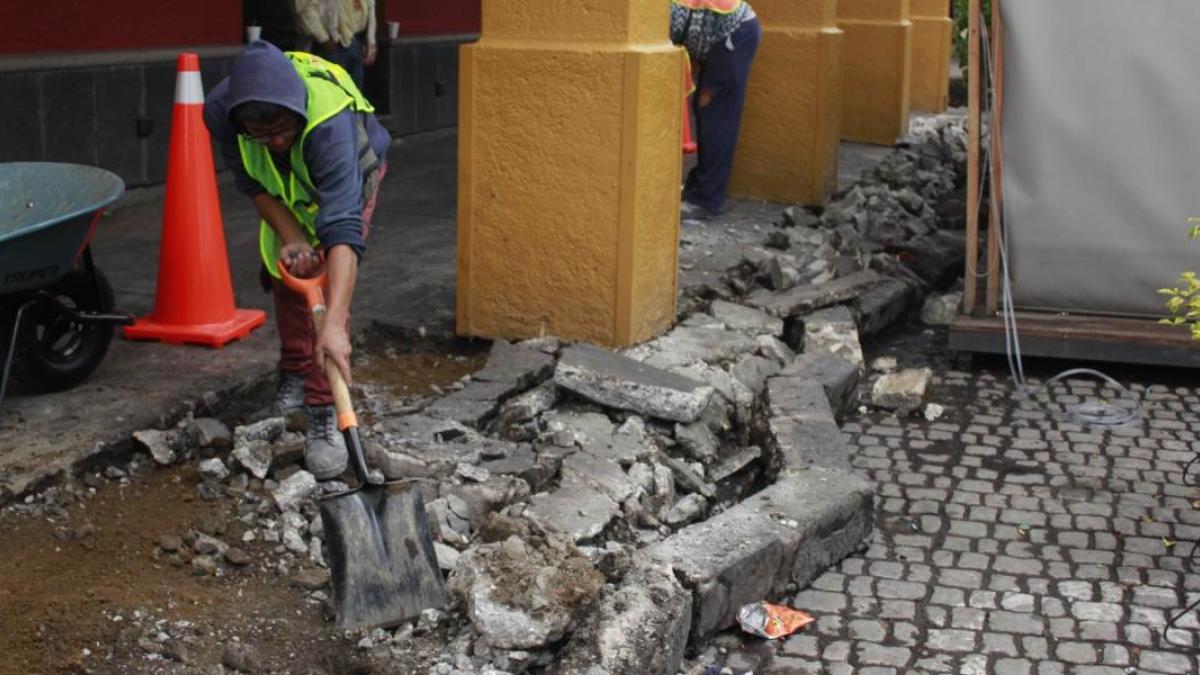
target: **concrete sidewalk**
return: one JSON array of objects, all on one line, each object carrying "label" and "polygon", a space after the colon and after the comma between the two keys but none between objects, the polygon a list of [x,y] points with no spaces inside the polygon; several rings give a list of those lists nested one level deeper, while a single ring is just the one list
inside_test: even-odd
[{"label": "concrete sidewalk", "polygon": [[[70,391],[47,395],[9,394],[0,417],[0,502],[95,456],[128,448],[131,431],[174,423],[188,408],[211,414],[209,407],[227,398],[223,393],[264,386],[277,358],[277,340],[272,319],[247,339],[218,350],[116,340],[104,362],[86,383]],[[455,302],[456,130],[446,130],[397,140],[389,156],[390,168],[383,185],[366,258],[360,272],[353,309],[358,329],[374,321],[410,329],[424,327],[431,336],[453,335]],[[115,287],[119,308],[141,315],[151,312],[154,306],[162,212],[161,187],[129,193],[101,223],[93,244],[96,261]],[[271,310],[271,298],[258,284],[257,221],[251,202],[235,190],[225,174],[219,190],[238,306]],[[843,144],[839,180],[843,186],[855,182],[860,171],[876,164],[891,148]],[[749,212],[767,226],[783,206],[758,203],[733,204],[729,226]]]}]

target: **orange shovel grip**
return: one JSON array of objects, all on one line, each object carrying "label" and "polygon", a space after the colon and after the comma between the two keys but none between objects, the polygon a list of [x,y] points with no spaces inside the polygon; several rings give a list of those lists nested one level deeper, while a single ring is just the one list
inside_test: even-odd
[{"label": "orange shovel grip", "polygon": [[292,291],[304,296],[310,310],[316,307],[324,307],[325,303],[323,289],[326,282],[326,273],[323,269],[319,275],[309,278],[301,278],[290,274],[283,260],[278,260],[277,265],[284,285]]}]

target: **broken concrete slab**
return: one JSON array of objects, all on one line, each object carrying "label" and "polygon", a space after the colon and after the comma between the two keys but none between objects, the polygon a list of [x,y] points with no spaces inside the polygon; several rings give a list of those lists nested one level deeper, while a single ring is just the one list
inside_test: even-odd
[{"label": "broken concrete slab", "polygon": [[709,478],[715,483],[720,483],[748,466],[762,456],[762,449],[757,446],[750,446],[722,459],[709,470]]},{"label": "broken concrete slab", "polygon": [[519,444],[504,457],[481,462],[479,466],[495,475],[504,475],[515,476],[525,481],[533,491],[540,491],[557,473],[556,466],[546,462],[539,461],[539,457],[528,444]]},{"label": "broken concrete slab", "polygon": [[513,390],[522,391],[539,384],[552,376],[555,361],[553,356],[536,348],[519,344],[515,345],[501,339],[494,342],[490,351],[485,367],[471,375],[473,381],[509,384]]},{"label": "broken concrete slab", "polygon": [[509,440],[517,441],[532,440],[528,433],[518,427],[521,423],[532,419],[553,408],[560,398],[559,388],[552,382],[546,382],[503,403],[500,407],[495,418],[488,424],[488,432]]},{"label": "broken concrete slab", "polygon": [[805,353],[796,358],[780,375],[793,376],[819,383],[824,391],[836,418],[840,421],[858,406],[858,385],[860,381],[860,368],[851,362],[837,356],[823,353]]},{"label": "broken concrete slab", "polygon": [[732,625],[742,604],[779,597],[791,582],[802,588],[827,567],[861,547],[873,529],[873,491],[864,480],[846,471],[814,469],[781,475],[778,483],[709,520],[687,527],[645,551],[649,557],[669,565],[693,595],[692,625],[689,642],[697,646],[717,631]]},{"label": "broken concrete slab", "polygon": [[551,532],[524,540],[513,535],[500,543],[477,545],[462,554],[448,584],[450,591],[464,601],[473,624],[491,647],[503,649],[539,649],[562,639],[574,624],[579,613],[597,600],[605,579],[573,545]]},{"label": "broken concrete slab", "polygon": [[900,319],[914,304],[919,294],[913,286],[898,279],[886,279],[879,284],[868,289],[854,302],[857,318],[860,339],[877,335]]},{"label": "broken concrete slab", "polygon": [[302,502],[310,497],[317,490],[317,482],[312,473],[301,470],[296,472],[281,482],[277,488],[272,492],[272,496],[281,513],[297,509]]},{"label": "broken concrete slab", "polygon": [[715,494],[714,486],[706,482],[683,462],[672,457],[663,452],[659,451],[656,456],[659,463],[669,469],[677,485],[690,492],[698,493],[707,498],[712,498]]},{"label": "broken concrete slab", "polygon": [[749,424],[752,412],[756,394],[726,370],[702,362],[671,370],[675,373],[696,381],[707,384],[716,390],[720,397],[734,406],[734,414],[739,423],[744,425]]},{"label": "broken concrete slab", "polygon": [[244,443],[237,444],[231,456],[255,477],[262,480],[268,476],[274,459],[274,454],[270,443],[263,440],[255,440]]},{"label": "broken concrete slab", "polygon": [[788,364],[794,359],[796,354],[788,345],[778,338],[771,336],[762,335],[755,338],[759,348],[757,353],[761,355],[765,358],[771,359],[782,366]]},{"label": "broken concrete slab", "polygon": [[899,416],[904,416],[920,408],[923,404],[932,375],[932,370],[928,368],[909,369],[883,375],[875,383],[872,390],[872,403],[881,408],[895,410]]},{"label": "broken concrete slab", "polygon": [[850,309],[843,305],[820,310],[803,317],[804,331],[804,353],[825,353],[842,358],[852,363],[861,370],[865,368],[863,353],[855,320]]},{"label": "broken concrete slab", "polygon": [[764,335],[776,337],[782,337],[784,328],[783,320],[765,313],[757,309],[721,300],[714,300],[709,309],[710,314],[730,329],[742,332],[753,337]]},{"label": "broken concrete slab", "polygon": [[774,292],[764,289],[752,293],[747,299],[747,304],[780,318],[786,318],[850,300],[858,296],[883,279],[879,274],[871,270],[866,270],[819,285],[801,286],[782,292]]},{"label": "broken concrete slab", "polygon": [[233,438],[231,430],[222,422],[214,418],[206,418],[202,417],[191,420],[186,427],[189,438],[200,448],[209,448],[218,452],[224,452],[233,448]]},{"label": "broken concrete slab", "polygon": [[391,450],[372,440],[364,442],[364,454],[369,466],[380,470],[387,480],[398,480],[412,478],[426,478],[436,476],[448,476],[453,470],[454,463],[449,460],[431,464],[424,459],[399,450]]},{"label": "broken concrete slab", "polygon": [[701,361],[711,364],[731,361],[743,354],[754,353],[758,348],[755,340],[744,333],[730,330],[684,326],[678,326],[667,334],[631,349],[626,352],[631,357],[648,365],[668,370]]},{"label": "broken concrete slab", "polygon": [[669,568],[645,559],[638,559],[619,585],[603,594],[597,608],[573,634],[562,654],[557,670],[560,675],[674,675],[680,670],[689,631],[692,614],[692,593],[682,587]]},{"label": "broken concrete slab", "polygon": [[629,466],[652,455],[655,448],[652,442],[645,436],[644,430],[629,429],[626,433],[618,432],[614,424],[604,415],[596,413],[586,413],[566,411],[554,411],[543,416],[547,429],[559,445],[573,445],[594,456],[605,458],[625,466]]},{"label": "broken concrete slab", "polygon": [[532,521],[546,529],[568,535],[577,543],[593,539],[601,534],[612,520],[620,513],[620,506],[601,491],[587,484],[574,480],[564,480],[558,489],[552,492],[535,494],[530,500],[524,515]]},{"label": "broken concrete slab", "polygon": [[578,452],[564,459],[561,468],[561,474],[564,481],[592,485],[618,504],[635,495],[638,487],[626,474],[617,463],[601,457],[597,457],[587,452]]},{"label": "broken concrete slab", "polygon": [[763,391],[766,381],[781,371],[781,367],[777,362],[758,356],[748,355],[742,357],[732,368],[732,375],[749,390],[757,394]]},{"label": "broken concrete slab", "polygon": [[678,444],[690,458],[703,462],[709,462],[715,457],[719,446],[719,441],[706,424],[698,422],[688,425],[675,424],[675,438]]},{"label": "broken concrete slab", "polygon": [[490,476],[483,482],[474,482],[452,485],[443,488],[442,493],[451,509],[457,515],[468,520],[473,531],[479,529],[491,514],[510,504],[527,499],[530,494],[529,486],[519,478],[508,476]]},{"label": "broken concrete slab", "polygon": [[454,421],[473,428],[479,428],[494,415],[503,398],[508,396],[519,388],[512,382],[495,382],[471,381],[461,389],[441,398],[425,409],[426,415]]},{"label": "broken concrete slab", "polygon": [[555,372],[555,381],[559,386],[603,405],[677,422],[691,423],[700,417],[714,392],[711,387],[669,372],[643,364],[624,356],[589,345],[579,345],[565,350]]},{"label": "broken concrete slab", "polygon": [[446,463],[455,464],[461,461],[474,462],[480,446],[486,442],[479,435],[457,420],[441,418],[426,414],[413,414],[383,419],[381,423],[382,431],[378,441],[389,451],[407,453],[431,465]]}]

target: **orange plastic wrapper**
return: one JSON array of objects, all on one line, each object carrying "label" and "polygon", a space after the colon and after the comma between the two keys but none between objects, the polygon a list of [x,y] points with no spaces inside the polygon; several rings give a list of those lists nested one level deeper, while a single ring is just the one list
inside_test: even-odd
[{"label": "orange plastic wrapper", "polygon": [[761,602],[742,606],[738,613],[738,621],[744,631],[769,639],[778,639],[789,636],[815,621],[814,617],[802,611],[785,606]]}]

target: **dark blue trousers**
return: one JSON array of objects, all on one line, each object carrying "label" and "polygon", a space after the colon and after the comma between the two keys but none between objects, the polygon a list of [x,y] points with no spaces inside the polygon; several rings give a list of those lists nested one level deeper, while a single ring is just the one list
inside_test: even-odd
[{"label": "dark blue trousers", "polygon": [[[692,102],[693,117],[696,121],[696,140],[699,147],[696,166],[689,172],[684,185],[684,199],[715,213],[719,211],[724,202],[731,174],[750,70],[761,36],[761,26],[757,18],[741,24],[731,36],[732,51],[725,42],[714,45],[699,69],[697,87]],[[703,89],[711,92],[711,102],[705,107],[699,107],[700,93]]]}]

